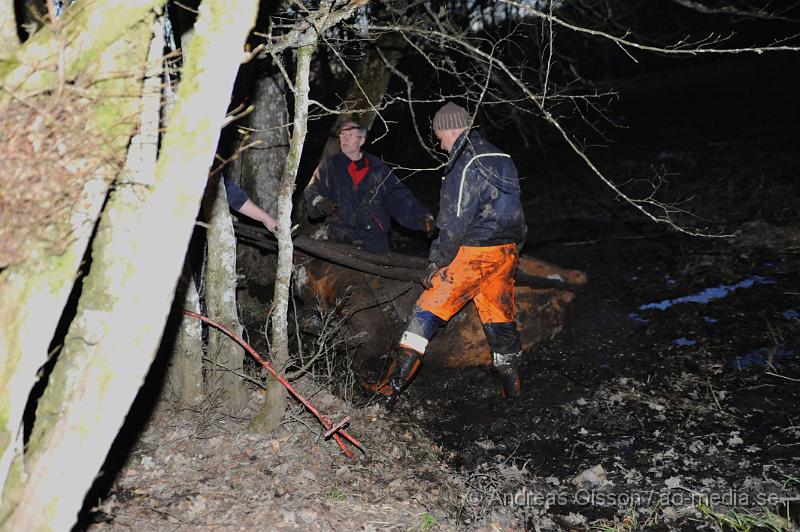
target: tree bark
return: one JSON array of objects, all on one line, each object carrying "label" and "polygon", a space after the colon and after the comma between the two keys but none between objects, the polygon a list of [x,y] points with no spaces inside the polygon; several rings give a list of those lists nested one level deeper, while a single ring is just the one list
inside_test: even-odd
[{"label": "tree bark", "polygon": [[[167,378],[168,389],[161,392],[162,396],[178,402],[180,411],[186,416],[194,416],[195,410],[205,400],[205,390],[203,374],[203,355],[202,324],[198,320],[184,315],[183,310],[201,313],[200,300],[189,257],[192,250],[187,251],[172,311],[178,314],[179,325],[177,335],[171,352]],[[161,109],[162,122],[167,123],[175,104],[173,81],[167,68],[163,70],[164,90],[164,103]],[[180,35],[180,48],[185,63],[194,28],[192,27]],[[174,51],[174,43],[168,43],[167,49]],[[199,266],[201,274],[204,263]],[[162,20],[162,31],[166,21]]]},{"label": "tree bark", "polygon": [[253,100],[253,111],[249,116],[249,136],[243,140],[248,144],[255,143],[241,154],[241,184],[254,202],[273,216],[277,215],[278,188],[288,149],[288,112],[285,95],[285,88],[282,77],[265,74],[255,84]]},{"label": "tree bark", "polygon": [[[236,243],[226,195],[222,179],[217,178],[209,219],[210,225],[207,230],[207,252],[205,274],[205,298],[210,318],[220,323],[241,337],[243,328],[239,321],[236,300],[237,275],[236,270]],[[243,366],[244,350],[220,331],[210,328],[207,355],[214,362],[208,368],[208,374],[219,376],[209,378],[209,393],[222,392],[222,403],[233,413],[237,413],[246,408],[248,399],[246,389],[242,380],[234,371],[241,373]]]},{"label": "tree bark", "polygon": [[[306,41],[297,51],[295,84],[293,89],[294,95],[294,115],[291,141],[278,194],[278,228],[277,232],[278,246],[278,263],[276,275],[273,304],[272,327],[272,363],[278,372],[283,373],[289,360],[288,335],[288,310],[291,276],[293,265],[293,248],[291,232],[292,195],[294,188],[301,155],[307,131],[309,82],[310,63],[318,38],[316,30],[306,32]],[[274,378],[269,378],[264,406],[249,424],[250,429],[262,433],[272,432],[278,426],[286,408],[286,391]]]},{"label": "tree bark", "polygon": [[[167,378],[167,388],[163,394],[165,399],[177,401],[181,411],[186,407],[188,415],[194,415],[194,410],[204,401],[203,370],[203,353],[202,330],[201,322],[196,319],[183,315],[183,309],[200,314],[200,302],[199,297],[189,264],[185,264],[180,282],[183,286],[179,289],[173,306],[173,312],[181,314],[177,320],[180,324],[171,354]],[[177,295],[183,295],[182,301],[179,301]]]},{"label": "tree bark", "polygon": [[[15,4],[14,0],[0,0],[0,50],[6,51],[16,49],[20,43],[17,31],[17,23],[15,15]],[[7,52],[0,52],[4,55]]]},{"label": "tree bark", "polygon": [[[67,529],[74,521],[75,516],[153,360],[173,295],[225,114],[244,42],[257,12],[257,0],[207,0],[202,2],[191,53],[184,67],[178,100],[167,128],[151,187],[119,187],[103,214],[93,246],[93,260],[90,273],[85,280],[78,313],[72,325],[68,343],[62,356],[80,359],[82,371],[71,373],[62,414],[40,444],[43,451],[27,476],[20,501],[4,525],[13,530]],[[137,192],[135,200],[121,191]]]},{"label": "tree bark", "polygon": [[[20,481],[35,465],[36,461],[44,450],[42,445],[58,419],[63,413],[62,407],[75,375],[81,369],[75,366],[68,344],[70,340],[69,334],[65,340],[66,347],[62,352],[49,379],[49,385],[37,404],[36,421],[25,454],[16,456],[12,471],[20,475]],[[137,182],[136,177],[141,174],[152,175],[152,168],[155,164],[158,129],[159,89],[158,68],[163,42],[154,37],[150,50],[149,60],[151,65],[144,86],[139,131],[131,141],[126,165],[122,175],[131,176],[131,182]],[[115,44],[115,56],[128,56],[124,61],[130,61],[136,65],[144,65],[143,50],[150,29],[147,24],[142,24],[138,35],[125,37]],[[21,483],[16,485],[13,477],[4,491],[3,509],[0,515],[5,519],[13,509],[22,490]],[[131,94],[135,91],[138,76],[129,80]],[[119,61],[115,61],[109,71],[119,72]]]},{"label": "tree bark", "polygon": [[[261,78],[257,80],[250,96],[253,109],[246,122],[248,134],[239,139],[239,144],[244,150],[234,161],[234,175],[253,201],[273,216],[277,218],[277,193],[288,150],[289,122],[285,90],[286,86],[282,77],[263,72],[264,64],[248,65],[262,72]],[[249,279],[258,279],[260,283],[269,284],[274,277],[276,266],[275,255],[266,255],[249,246],[238,246],[237,265],[242,275]],[[269,316],[262,310],[267,301],[257,301],[262,305],[249,305],[247,301],[241,300],[242,319],[267,328]]]},{"label": "tree bark", "polygon": [[[87,91],[87,97],[98,99],[92,115],[87,117],[86,144],[98,146],[97,152],[106,158],[87,174],[82,195],[65,219],[51,220],[52,226],[69,225],[70,242],[59,256],[49,250],[55,229],[44,229],[41,239],[26,243],[31,250],[26,261],[6,268],[0,275],[0,387],[5,392],[0,397],[0,524],[10,507],[6,495],[21,485],[22,417],[29,394],[37,379],[36,372],[48,359],[47,350],[69,294],[108,188],[108,183],[118,170],[107,161],[122,158],[135,122],[137,98],[102,98],[103,94],[136,94],[140,89],[140,78],[150,26],[144,19],[149,11],[149,3],[146,9],[139,5],[124,12],[128,19],[125,32],[115,33],[111,41],[104,27],[87,27],[84,19],[90,15],[84,10],[84,18],[70,19],[81,23],[83,29],[103,38],[107,48],[101,57],[92,57],[95,62],[82,68],[84,75],[96,80]],[[38,34],[35,42],[22,45],[16,54],[17,59],[35,56],[29,49],[52,48],[55,38],[46,27]],[[74,32],[69,20],[61,26],[66,35]],[[88,58],[78,55],[70,55],[72,62],[87,62]],[[39,73],[31,67],[31,75],[35,77]],[[4,88],[9,89],[8,81],[3,80]],[[94,20],[98,24],[104,20],[100,17]],[[98,7],[100,16],[105,12]],[[16,464],[11,472],[12,460]]]}]

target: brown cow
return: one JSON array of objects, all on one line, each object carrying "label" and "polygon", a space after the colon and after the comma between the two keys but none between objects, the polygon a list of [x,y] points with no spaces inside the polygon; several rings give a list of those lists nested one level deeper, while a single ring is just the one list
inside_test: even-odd
[{"label": "brown cow", "polygon": [[[345,326],[349,346],[354,350],[353,370],[361,383],[373,382],[379,378],[387,356],[405,328],[405,323],[417,298],[422,291],[422,287],[418,282],[393,280],[362,272],[319,259],[297,254],[296,287],[301,300],[312,303],[318,301],[324,312],[335,308],[346,317]],[[474,305],[471,301],[438,333],[428,346],[425,356],[426,367],[457,367],[475,365],[491,365],[490,350]],[[564,328],[567,317],[567,309],[575,297],[575,292],[556,288],[532,288],[521,286],[519,280],[515,292],[518,325],[525,351],[531,350],[536,344],[553,337]],[[586,284],[588,277],[581,271],[564,269],[540,260],[524,255],[520,257],[518,279],[521,273],[534,278],[556,279],[575,288]]]}]

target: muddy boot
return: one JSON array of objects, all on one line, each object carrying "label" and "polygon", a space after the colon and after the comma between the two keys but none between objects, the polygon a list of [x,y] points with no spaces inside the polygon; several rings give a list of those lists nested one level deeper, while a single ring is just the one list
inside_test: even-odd
[{"label": "muddy boot", "polygon": [[389,409],[393,408],[399,398],[400,393],[405,389],[410,381],[414,376],[421,365],[422,361],[422,354],[407,348],[401,347],[394,358],[385,377],[376,387],[379,402]]},{"label": "muddy boot", "polygon": [[503,399],[513,399],[521,396],[521,386],[519,368],[519,364],[522,352],[507,354],[493,353],[493,367],[496,374],[498,375],[500,384],[500,394]]}]

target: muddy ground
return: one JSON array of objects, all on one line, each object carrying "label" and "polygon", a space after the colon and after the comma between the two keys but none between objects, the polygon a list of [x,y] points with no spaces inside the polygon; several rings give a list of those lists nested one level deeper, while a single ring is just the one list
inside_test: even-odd
[{"label": "muddy ground", "polygon": [[[569,332],[527,355],[524,374],[525,398],[511,403],[500,401],[492,374],[483,368],[452,370],[447,376],[422,374],[401,410],[405,418],[419,422],[444,449],[445,459],[461,472],[491,471],[511,463],[527,473],[524,481],[508,485],[491,476],[477,477],[471,496],[482,503],[512,505],[530,527],[579,528],[629,523],[634,527],[659,526],[689,530],[717,527],[725,518],[759,519],[780,529],[800,522],[800,325],[798,318],[797,247],[793,256],[727,245],[689,242],[679,237],[630,234],[620,228],[613,237],[549,244],[537,254],[568,265],[571,256],[591,273],[591,283],[576,305]],[[702,293],[708,288],[731,286],[746,280],[754,281],[707,303],[684,301],[665,308],[641,309],[645,305]],[[576,483],[576,476],[595,467],[596,474]]]},{"label": "muddy ground", "polygon": [[[630,128],[617,130],[613,143],[596,153],[601,169],[621,178],[662,174],[660,198],[689,201],[681,205],[701,216],[693,219],[676,212],[677,220],[723,233],[740,232],[735,238],[694,238],[648,222],[617,199],[568,154],[555,150],[518,161],[525,175],[538,177],[527,184],[528,254],[589,273],[590,283],[575,303],[569,329],[527,355],[523,376],[524,398],[511,402],[500,401],[493,376],[487,368],[467,368],[438,373],[423,370],[393,414],[350,394],[335,396],[329,382],[302,378],[298,386],[333,420],[351,416],[350,432],[363,441],[370,456],[351,463],[311,417],[294,404],[277,434],[262,436],[247,433],[245,424],[260,403],[261,393],[253,386],[250,412],[231,417],[210,404],[204,411],[178,416],[172,405],[161,404],[141,431],[127,436],[122,469],[109,468],[104,486],[91,496],[80,528],[115,530],[348,529],[721,530],[796,530],[800,524],[800,226],[797,215],[800,190],[800,112],[789,87],[773,82],[792,70],[779,61],[734,79],[722,68],[720,85],[704,99],[689,98],[689,74],[668,77],[680,86],[664,87],[665,79],[642,79],[615,108],[615,117]],[[649,182],[629,182],[631,192]]]}]

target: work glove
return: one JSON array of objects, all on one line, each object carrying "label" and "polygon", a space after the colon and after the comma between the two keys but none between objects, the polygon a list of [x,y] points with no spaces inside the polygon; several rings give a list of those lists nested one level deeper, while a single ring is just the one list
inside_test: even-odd
[{"label": "work glove", "polygon": [[322,215],[327,216],[331,215],[336,209],[338,206],[329,199],[322,196],[318,196],[313,200],[313,205]]},{"label": "work glove", "polygon": [[435,219],[429,214],[422,217],[421,222],[422,230],[426,233],[428,237],[433,237]]},{"label": "work glove", "polygon": [[427,289],[432,288],[432,283],[434,276],[438,273],[440,269],[436,263],[431,262],[425,270],[421,279],[420,278],[420,283]]}]

